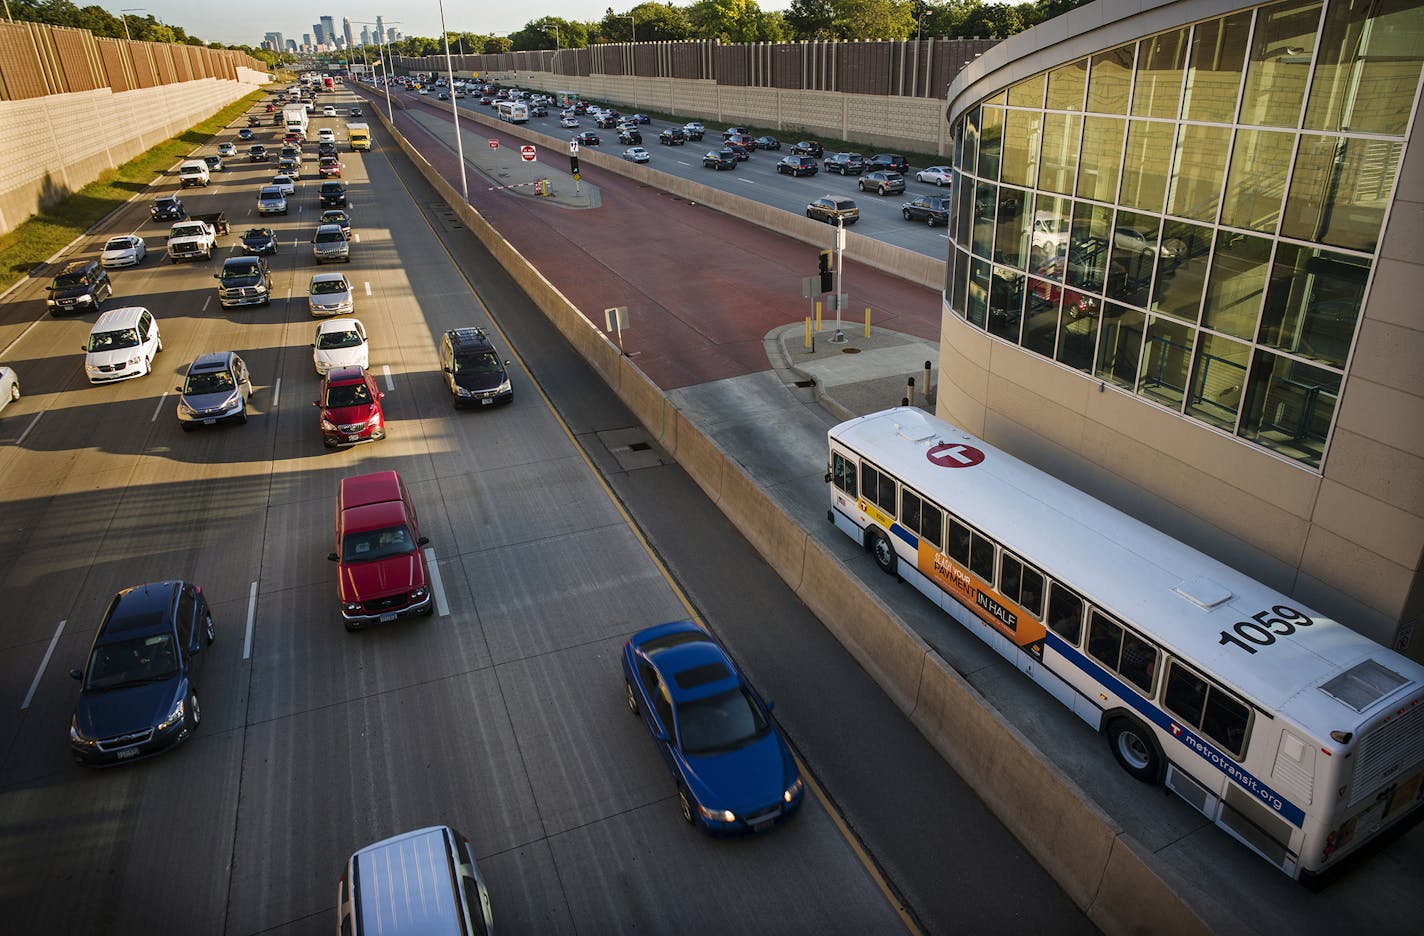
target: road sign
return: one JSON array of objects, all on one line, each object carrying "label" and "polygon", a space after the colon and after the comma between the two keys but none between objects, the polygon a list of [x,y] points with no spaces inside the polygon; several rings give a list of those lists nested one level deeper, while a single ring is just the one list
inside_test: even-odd
[{"label": "road sign", "polygon": [[570,171],[572,176],[576,181],[580,179],[579,163],[577,155],[570,157]]},{"label": "road sign", "polygon": [[534,146],[530,145],[523,145],[520,150],[521,159],[526,162],[531,162],[536,160],[536,151]]},{"label": "road sign", "polygon": [[571,140],[569,144],[569,151],[571,156],[576,156],[579,148],[579,143],[575,140]]},{"label": "road sign", "polygon": [[813,298],[819,294],[819,276],[814,276],[810,277],[804,277],[802,281],[802,297],[808,299]]},{"label": "road sign", "polygon": [[499,141],[496,139],[489,139],[488,142],[489,148],[494,149],[498,149],[499,145]]},{"label": "road sign", "polygon": [[943,443],[930,448],[926,454],[927,459],[939,467],[956,468],[973,467],[983,462],[985,458],[984,452],[972,446],[958,443]]}]

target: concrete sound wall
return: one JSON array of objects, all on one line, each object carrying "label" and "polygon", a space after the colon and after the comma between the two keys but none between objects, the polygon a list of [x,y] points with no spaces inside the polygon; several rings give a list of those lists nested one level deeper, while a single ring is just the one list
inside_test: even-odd
[{"label": "concrete sound wall", "polygon": [[161,142],[183,132],[254,89],[266,75],[243,68],[243,80],[202,79],[114,93],[110,88],[0,102],[0,233],[6,233],[40,210]]},{"label": "concrete sound wall", "polygon": [[845,587],[859,580],[836,556],[811,536],[712,439],[703,433],[576,307],[486,221],[389,123],[379,108],[375,114],[426,179],[559,330],[607,382],[647,430],[670,453],[944,757],[1101,929],[1110,933],[1155,933],[1205,936],[1212,930],[1182,897],[1155,856],[1129,836],[890,609],[868,590]]}]

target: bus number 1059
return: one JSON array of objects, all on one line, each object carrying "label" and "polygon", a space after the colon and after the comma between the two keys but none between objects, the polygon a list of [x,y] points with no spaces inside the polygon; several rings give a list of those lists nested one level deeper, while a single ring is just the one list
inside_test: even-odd
[{"label": "bus number 1059", "polygon": [[1277,605],[1270,610],[1253,614],[1251,620],[1238,622],[1233,625],[1234,634],[1225,630],[1220,632],[1219,644],[1231,644],[1251,654],[1256,654],[1258,646],[1268,646],[1274,643],[1277,636],[1289,636],[1299,627],[1306,627],[1313,623],[1309,617],[1290,607]]}]

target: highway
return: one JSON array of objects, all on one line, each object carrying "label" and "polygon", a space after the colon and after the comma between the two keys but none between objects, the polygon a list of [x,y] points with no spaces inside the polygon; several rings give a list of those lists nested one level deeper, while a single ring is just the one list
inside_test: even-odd
[{"label": "highway", "polygon": [[[73,254],[92,257],[109,234],[135,232],[149,238],[150,258],[137,269],[114,271],[114,307],[142,304],[157,314],[165,347],[151,376],[101,387],[86,383],[80,350],[94,317],[47,318],[39,279],[23,283],[0,307],[0,348],[26,391],[0,415],[0,585],[12,610],[0,627],[0,916],[15,933],[330,933],[341,864],[355,847],[413,827],[448,822],[471,838],[502,932],[702,932],[1091,931],[1081,914],[667,458],[630,449],[642,431],[468,234],[444,224],[434,196],[385,141],[372,154],[342,153],[356,240],[347,266],[385,402],[390,437],[373,445],[330,453],[318,438],[306,295],[317,206],[314,174],[299,181],[291,214],[272,223],[281,236],[272,306],[222,311],[210,276],[255,214],[256,189],[275,167],[232,160],[210,188],[183,193],[190,212],[226,211],[234,231],[214,262],[173,265],[160,260],[164,229],[146,219],[150,198],[177,188],[170,176],[89,235]],[[627,635],[647,625],[698,614],[743,662],[823,788],[788,825],[752,841],[711,841],[681,824],[672,784],[641,724],[625,712],[617,654]],[[65,736],[78,689],[67,670],[82,664],[107,602],[120,587],[176,577],[202,585],[219,626],[201,689],[203,721],[193,741],[157,758],[98,772],[72,765]],[[334,495],[341,476],[395,467],[410,487],[439,572],[438,614],[348,635],[339,624],[330,551]],[[435,366],[435,341],[445,328],[484,325],[514,362],[515,402],[495,411],[453,412]],[[194,356],[235,349],[247,360],[257,387],[249,423],[184,434],[176,423],[174,388]]]}]

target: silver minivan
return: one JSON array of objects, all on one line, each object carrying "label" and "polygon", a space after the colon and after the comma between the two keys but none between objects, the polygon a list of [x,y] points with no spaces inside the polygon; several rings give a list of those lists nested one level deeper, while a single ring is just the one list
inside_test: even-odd
[{"label": "silver minivan", "polygon": [[345,936],[447,933],[463,936],[485,936],[494,930],[488,892],[472,856],[468,840],[448,826],[435,826],[401,834],[362,848],[352,855],[339,882],[338,902],[339,932]]},{"label": "silver minivan", "polygon": [[337,224],[321,224],[312,241],[314,258],[318,263],[330,261],[349,262],[350,256],[348,239],[341,226]]}]

